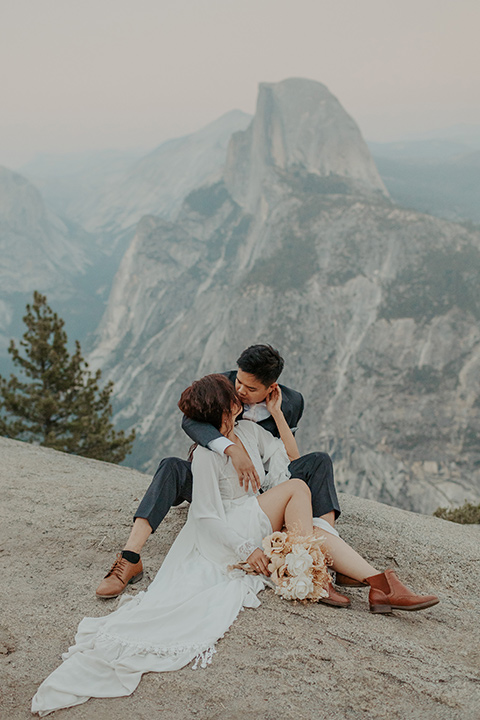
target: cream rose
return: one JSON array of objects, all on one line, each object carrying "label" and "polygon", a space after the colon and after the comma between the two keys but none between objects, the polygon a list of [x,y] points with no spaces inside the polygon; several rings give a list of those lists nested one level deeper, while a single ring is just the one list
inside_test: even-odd
[{"label": "cream rose", "polygon": [[303,600],[308,598],[314,591],[314,585],[313,580],[305,575],[301,575],[299,576],[288,578],[288,582],[282,584],[276,591],[285,599],[292,600]]},{"label": "cream rose", "polygon": [[305,575],[301,575],[291,578],[290,583],[291,587],[291,591],[294,597],[300,600],[306,599],[314,590],[314,585],[313,580]]},{"label": "cream rose", "polygon": [[285,560],[286,566],[290,575],[295,576],[305,575],[305,574],[311,567],[313,563],[313,558],[305,547],[299,544],[297,544],[292,547],[292,551],[286,555]]}]

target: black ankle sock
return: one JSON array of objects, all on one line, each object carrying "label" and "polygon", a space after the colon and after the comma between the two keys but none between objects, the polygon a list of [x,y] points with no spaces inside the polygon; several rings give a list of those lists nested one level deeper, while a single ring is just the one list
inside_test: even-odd
[{"label": "black ankle sock", "polygon": [[123,550],[121,554],[123,558],[124,558],[128,561],[134,564],[138,563],[140,559],[140,554],[131,551],[125,550]]}]

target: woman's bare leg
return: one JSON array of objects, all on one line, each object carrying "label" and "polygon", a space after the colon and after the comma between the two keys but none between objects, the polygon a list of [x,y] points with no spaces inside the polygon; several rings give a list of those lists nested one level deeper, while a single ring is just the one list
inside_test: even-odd
[{"label": "woman's bare leg", "polygon": [[343,540],[330,533],[326,532],[324,533],[325,545],[333,561],[333,569],[354,579],[362,581],[366,578],[380,573]]},{"label": "woman's bare leg", "polygon": [[[274,531],[281,530],[285,526],[301,535],[310,535],[313,531],[311,500],[309,488],[304,481],[297,479],[291,479],[260,495],[257,499],[262,509],[268,516]],[[333,568],[350,577],[362,581],[366,578],[380,573],[343,540],[330,533],[324,532],[325,545],[333,561]]]},{"label": "woman's bare leg", "polygon": [[291,479],[259,495],[257,499],[262,509],[268,517],[274,531],[281,530],[285,526],[301,535],[310,535],[313,531],[313,522],[310,490],[304,481],[299,479]]},{"label": "woman's bare leg", "polygon": [[[292,479],[267,491],[257,498],[262,509],[268,516],[274,531],[281,530],[285,524],[288,530],[293,530],[302,535],[308,535],[313,532],[312,511],[309,487],[300,479]],[[330,533],[324,532],[325,545],[333,561],[333,568],[350,577],[362,581],[367,577],[379,574],[378,570],[371,565],[343,540]]]}]

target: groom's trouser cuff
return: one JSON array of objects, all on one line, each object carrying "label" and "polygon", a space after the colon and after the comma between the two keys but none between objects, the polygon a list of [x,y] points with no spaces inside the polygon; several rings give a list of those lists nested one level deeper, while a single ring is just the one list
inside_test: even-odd
[{"label": "groom's trouser cuff", "polygon": [[154,532],[172,506],[177,505],[185,500],[192,501],[192,482],[191,463],[180,458],[172,457],[162,460],[135,514],[134,519],[143,518],[147,520]]}]

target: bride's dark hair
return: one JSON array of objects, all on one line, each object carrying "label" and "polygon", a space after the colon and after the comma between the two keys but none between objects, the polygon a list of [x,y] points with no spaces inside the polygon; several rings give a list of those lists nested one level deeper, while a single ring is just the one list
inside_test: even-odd
[{"label": "bride's dark hair", "polygon": [[210,374],[195,382],[183,391],[178,406],[185,416],[194,420],[209,423],[219,430],[221,429],[224,413],[230,413],[235,404],[242,405],[232,384],[223,374]]}]

